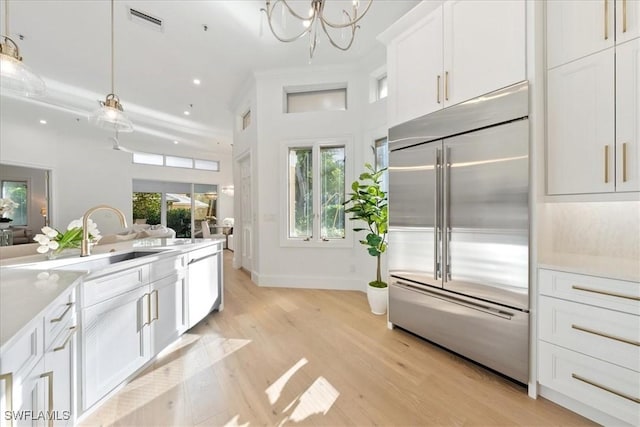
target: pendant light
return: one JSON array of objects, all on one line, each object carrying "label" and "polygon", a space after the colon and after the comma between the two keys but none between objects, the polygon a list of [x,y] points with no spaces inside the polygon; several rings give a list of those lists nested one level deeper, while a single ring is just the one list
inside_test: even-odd
[{"label": "pendant light", "polygon": [[108,94],[104,102],[98,101],[101,107],[92,113],[89,119],[90,122],[102,128],[112,130],[119,132],[133,132],[133,124],[125,115],[118,96],[114,94],[114,0],[111,0],[111,93]]},{"label": "pendant light", "polygon": [[29,97],[40,97],[45,95],[46,91],[46,87],[44,81],[27,66],[22,61],[17,43],[9,37],[9,0],[5,0],[5,23],[4,28],[5,34],[0,37],[0,87],[5,90]]}]

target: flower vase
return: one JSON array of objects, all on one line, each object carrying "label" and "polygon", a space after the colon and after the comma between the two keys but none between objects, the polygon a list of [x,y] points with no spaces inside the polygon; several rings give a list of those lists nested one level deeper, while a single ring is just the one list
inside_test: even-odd
[{"label": "flower vase", "polygon": [[9,228],[11,224],[10,220],[9,222],[0,222],[0,229],[4,230]]},{"label": "flower vase", "polygon": [[55,260],[61,258],[68,258],[73,257],[80,256],[80,249],[72,247],[62,247],[64,248],[58,247],[60,248],[47,252],[47,260]]}]

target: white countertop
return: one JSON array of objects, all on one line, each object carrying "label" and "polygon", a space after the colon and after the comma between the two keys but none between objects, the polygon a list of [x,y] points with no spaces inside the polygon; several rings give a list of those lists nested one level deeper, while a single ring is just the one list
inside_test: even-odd
[{"label": "white countertop", "polygon": [[[158,250],[158,256],[169,256],[224,242],[224,239],[161,239],[143,239],[94,247],[91,256],[81,258],[77,256],[48,261],[46,255],[38,254],[1,260],[0,275],[0,350],[32,320],[43,313],[51,302],[66,290],[78,283],[79,279],[94,272],[85,269],[73,270],[73,264],[90,262],[107,257],[110,252],[123,253],[133,250]],[[150,262],[158,258],[154,256],[149,258],[138,258],[141,263]]]},{"label": "white countertop", "polygon": [[582,274],[636,282],[640,282],[640,260],[598,256],[561,253],[548,253],[538,258],[538,267],[572,273]]}]

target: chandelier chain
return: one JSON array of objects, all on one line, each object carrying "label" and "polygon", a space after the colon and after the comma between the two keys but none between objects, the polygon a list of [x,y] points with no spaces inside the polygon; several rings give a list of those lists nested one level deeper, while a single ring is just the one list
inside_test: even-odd
[{"label": "chandelier chain", "polygon": [[9,13],[9,0],[5,0],[5,23],[4,27],[5,37],[9,37],[10,36],[9,27],[9,21],[8,17]]},{"label": "chandelier chain", "polygon": [[115,52],[114,54],[115,49],[114,44],[114,0],[111,0],[111,92],[113,95],[114,91],[114,60]]}]

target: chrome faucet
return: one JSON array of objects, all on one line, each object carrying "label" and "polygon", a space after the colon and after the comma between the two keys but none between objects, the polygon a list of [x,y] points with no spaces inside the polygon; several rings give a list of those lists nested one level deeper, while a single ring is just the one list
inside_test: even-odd
[{"label": "chrome faucet", "polygon": [[88,226],[88,220],[91,215],[95,212],[99,210],[110,210],[116,213],[120,220],[120,222],[123,228],[127,228],[127,222],[124,213],[120,210],[116,208],[106,205],[98,205],[87,210],[84,214],[82,218],[82,225],[83,233],[82,231],[81,253],[81,257],[90,256],[90,246]]}]

